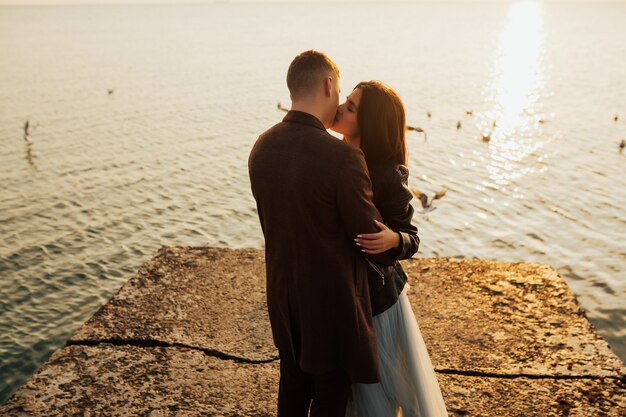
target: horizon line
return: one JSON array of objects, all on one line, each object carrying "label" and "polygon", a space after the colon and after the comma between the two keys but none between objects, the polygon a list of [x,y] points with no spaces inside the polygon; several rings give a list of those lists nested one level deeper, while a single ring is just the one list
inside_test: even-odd
[{"label": "horizon line", "polygon": [[324,3],[328,4],[337,3],[384,3],[388,4],[393,3],[496,3],[504,4],[509,3],[591,3],[595,4],[606,3],[626,3],[626,0],[509,0],[389,0],[287,0],[186,0],[182,1],[172,0],[34,0],[30,1],[18,0],[0,0],[0,7],[5,6],[18,7],[23,6],[27,7],[36,6],[103,6],[114,5],[118,6],[129,5],[191,5],[214,4],[226,4],[230,3],[241,4],[251,3],[262,4],[280,3],[283,4],[291,3],[308,4],[315,4]]}]

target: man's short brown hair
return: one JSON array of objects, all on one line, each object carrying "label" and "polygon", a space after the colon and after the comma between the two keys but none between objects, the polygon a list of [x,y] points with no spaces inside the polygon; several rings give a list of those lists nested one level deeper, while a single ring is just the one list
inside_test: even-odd
[{"label": "man's short brown hair", "polygon": [[325,54],[314,50],[309,50],[302,53],[295,57],[289,67],[287,75],[287,83],[290,93],[292,99],[297,99],[308,95],[314,91],[329,73],[334,73],[338,80],[339,77],[339,70],[334,62],[328,58]]}]

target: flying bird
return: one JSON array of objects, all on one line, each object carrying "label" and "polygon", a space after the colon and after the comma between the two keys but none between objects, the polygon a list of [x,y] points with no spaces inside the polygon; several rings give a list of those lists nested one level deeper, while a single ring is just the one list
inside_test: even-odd
[{"label": "flying bird", "polygon": [[406,127],[407,132],[408,131],[415,131],[419,133],[423,133],[424,137],[424,140],[427,141],[427,133],[421,128],[408,125]]},{"label": "flying bird", "polygon": [[414,196],[419,200],[423,209],[422,214],[425,214],[436,209],[438,207],[433,206],[434,201],[442,199],[446,194],[449,188],[445,188],[438,192],[429,200],[427,195],[416,188],[411,186],[411,191]]},{"label": "flying bird", "polygon": [[23,128],[24,134],[24,140],[28,143],[30,143],[30,122],[28,119],[24,124]]}]

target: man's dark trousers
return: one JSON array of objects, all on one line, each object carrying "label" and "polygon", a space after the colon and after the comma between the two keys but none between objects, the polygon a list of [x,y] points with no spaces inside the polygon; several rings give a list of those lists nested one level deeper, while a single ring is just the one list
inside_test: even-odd
[{"label": "man's dark trousers", "polygon": [[278,417],[307,417],[310,408],[310,417],[345,417],[346,406],[351,392],[351,383],[345,371],[340,369],[321,375],[314,375],[303,372],[292,357],[281,352],[280,359],[280,380],[278,402]]}]

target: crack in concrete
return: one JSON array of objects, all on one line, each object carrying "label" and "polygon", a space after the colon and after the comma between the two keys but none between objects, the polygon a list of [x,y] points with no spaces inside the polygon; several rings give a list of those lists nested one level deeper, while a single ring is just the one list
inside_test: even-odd
[{"label": "crack in concrete", "polygon": [[262,359],[256,360],[228,354],[223,352],[211,349],[198,347],[176,342],[168,342],[152,339],[131,339],[112,338],[108,339],[88,340],[69,340],[65,346],[96,346],[102,344],[111,344],[117,346],[155,347],[183,348],[202,352],[207,355],[221,359],[235,361],[239,363],[254,364],[258,364],[269,363],[277,361],[280,357],[276,356],[266,359]]},{"label": "crack in concrete", "polygon": [[580,375],[561,375],[539,374],[534,374],[522,373],[514,374],[498,373],[478,371],[469,371],[450,369],[436,369],[434,370],[439,373],[476,377],[498,378],[505,379],[527,378],[530,379],[553,379],[557,380],[578,379],[613,379],[626,382],[626,375]]},{"label": "crack in concrete", "polygon": [[[71,340],[66,343],[66,346],[96,346],[102,344],[111,344],[117,346],[158,347],[183,348],[202,352],[207,355],[221,359],[235,361],[239,363],[252,364],[261,364],[274,362],[280,359],[278,355],[267,359],[256,360],[228,354],[217,350],[188,345],[182,343],[168,342],[152,339],[131,339],[111,338],[109,339],[87,340]],[[614,379],[626,384],[626,375],[618,376],[584,375],[558,375],[521,373],[515,374],[460,370],[443,368],[435,368],[435,372],[443,374],[448,374],[473,377],[480,377],[510,379],[522,378],[535,379],[552,379],[557,380],[580,379]]]}]

